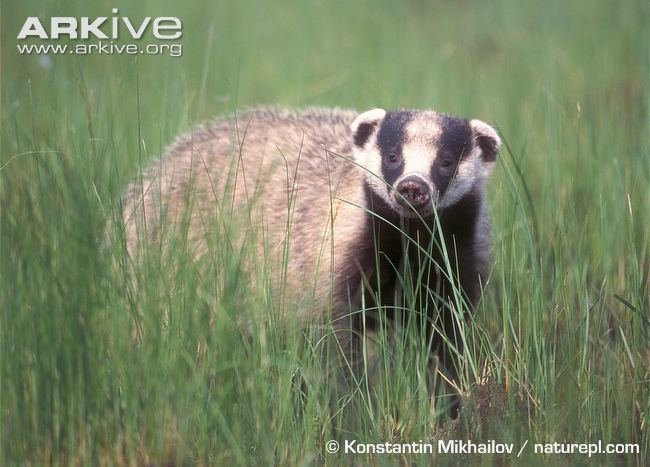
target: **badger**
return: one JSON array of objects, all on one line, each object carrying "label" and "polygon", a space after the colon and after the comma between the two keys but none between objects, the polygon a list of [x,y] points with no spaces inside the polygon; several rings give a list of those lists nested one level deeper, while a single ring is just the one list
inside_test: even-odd
[{"label": "badger", "polygon": [[[312,324],[315,317],[327,322],[340,338],[341,345],[352,357],[358,350],[362,326],[371,326],[374,319],[359,319],[361,309],[392,319],[411,313],[426,317],[425,326],[435,330],[434,349],[454,376],[452,357],[461,347],[454,311],[475,309],[490,272],[490,226],[485,191],[501,142],[494,128],[479,120],[469,120],[427,110],[386,111],[378,108],[361,113],[352,110],[313,108],[298,110],[276,107],[252,108],[232,117],[216,120],[179,139],[129,187],[123,199],[125,234],[128,253],[137,260],[146,245],[165,243],[173,229],[183,230],[192,253],[198,262],[209,250],[208,236],[217,219],[227,219],[236,225],[233,245],[251,233],[256,237],[257,253],[268,262],[284,299],[292,300],[294,313],[289,319]],[[418,297],[406,308],[395,304],[407,277]]]}]

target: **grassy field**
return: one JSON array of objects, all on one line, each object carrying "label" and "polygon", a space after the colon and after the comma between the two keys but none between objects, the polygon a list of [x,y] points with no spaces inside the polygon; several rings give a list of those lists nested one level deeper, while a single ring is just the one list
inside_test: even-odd
[{"label": "grassy field", "polygon": [[[0,282],[0,463],[37,465],[350,464],[510,462],[642,465],[650,454],[650,301],[649,7],[645,1],[428,1],[424,0],[216,2],[33,0],[1,3]],[[121,248],[101,249],[105,224],[117,218],[123,187],[178,134],[209,118],[259,103],[370,108],[427,108],[491,122],[505,141],[489,190],[494,222],[495,265],[489,291],[466,335],[471,342],[462,384],[467,396],[460,418],[452,423],[421,375],[427,368],[416,344],[401,339],[388,350],[396,364],[373,386],[362,380],[358,391],[342,393],[300,332],[280,332],[261,295],[239,274],[238,259],[215,251],[215,284],[203,282],[190,264],[172,273],[152,260],[140,271],[115,266],[125,254]],[[182,56],[74,55],[20,55],[16,49],[18,31],[28,16],[110,16],[113,6],[135,21],[147,16],[179,16],[183,22]],[[329,454],[325,443],[353,439],[359,442],[433,442],[452,439],[514,443],[514,454],[481,456]],[[598,443],[638,443],[639,454],[535,454],[534,443]],[[237,325],[246,312],[257,323],[252,332]],[[134,318],[146,332],[134,340]]]}]

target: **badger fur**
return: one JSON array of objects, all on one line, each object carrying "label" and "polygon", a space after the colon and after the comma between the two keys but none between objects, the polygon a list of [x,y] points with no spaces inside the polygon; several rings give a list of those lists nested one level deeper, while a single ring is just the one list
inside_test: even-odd
[{"label": "badger fur", "polygon": [[[355,318],[363,300],[365,307],[395,318],[392,306],[406,262],[410,265],[410,277],[421,285],[416,305],[455,342],[455,320],[447,316],[451,309],[472,309],[476,304],[487,281],[490,264],[489,243],[490,226],[483,187],[494,166],[500,140],[493,128],[478,120],[466,120],[430,111],[374,109],[360,114],[351,110],[313,108],[300,111],[277,108],[260,108],[214,122],[180,139],[128,189],[123,201],[127,245],[130,255],[137,260],[146,244],[167,242],[168,230],[183,225],[194,256],[198,262],[208,249],[206,238],[217,216],[240,224],[240,237],[250,231],[257,233],[258,252],[282,278],[274,284],[291,292],[297,319],[307,324],[317,315],[327,316],[335,330],[349,336],[343,347],[355,351],[360,322]],[[444,359],[446,351],[439,338],[435,343]],[[310,291],[309,302],[301,302],[305,289]],[[454,292],[453,284],[459,284],[462,296]]]}]

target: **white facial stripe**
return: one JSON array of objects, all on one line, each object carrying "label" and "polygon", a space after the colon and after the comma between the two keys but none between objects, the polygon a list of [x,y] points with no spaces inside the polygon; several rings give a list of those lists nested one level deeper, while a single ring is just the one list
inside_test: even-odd
[{"label": "white facial stripe", "polygon": [[435,197],[435,193],[439,190],[434,185],[431,178],[431,169],[436,157],[436,152],[430,143],[413,142],[403,146],[404,166],[402,173],[392,185],[396,188],[404,178],[416,175],[423,180],[428,186],[431,194]]},{"label": "white facial stripe", "polygon": [[392,206],[394,202],[389,194],[390,189],[383,180],[381,162],[381,156],[376,145],[376,137],[374,134],[370,140],[363,149],[354,148],[354,156],[355,162],[361,166],[357,169],[364,172],[364,176],[370,186],[371,190],[385,201]]},{"label": "white facial stripe", "polygon": [[429,186],[432,193],[437,192],[437,187],[434,187],[431,178],[431,169],[437,156],[437,149],[434,142],[439,138],[442,130],[435,113],[427,112],[422,112],[415,115],[413,119],[409,122],[405,130],[407,143],[403,146],[402,151],[404,159],[404,165],[403,172],[397,181],[397,183],[406,176],[413,175],[419,175]]},{"label": "white facial stripe", "polygon": [[441,133],[442,129],[440,126],[437,115],[432,112],[421,112],[414,115],[412,119],[408,124],[406,129],[407,139],[409,141],[415,141],[422,138],[423,135],[427,135],[428,138],[433,141],[438,139]]},{"label": "white facial stripe", "polygon": [[431,143],[416,141],[407,143],[403,147],[404,164],[403,175],[418,173],[424,176],[428,181],[431,177],[431,168],[436,158],[436,149]]}]

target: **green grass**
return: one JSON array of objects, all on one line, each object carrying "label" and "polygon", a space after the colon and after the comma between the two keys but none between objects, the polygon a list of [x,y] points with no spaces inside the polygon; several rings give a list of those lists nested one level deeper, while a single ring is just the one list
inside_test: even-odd
[{"label": "green grass", "polygon": [[[533,453],[533,443],[570,442],[639,443],[641,454],[592,456],[596,462],[640,465],[650,452],[650,203],[648,6],[644,1],[454,2],[448,1],[214,2],[86,2],[41,1],[1,3],[2,90],[0,178],[0,411],[0,464],[221,464],[398,463],[405,460],[429,464],[431,456],[333,456],[323,448],[329,439],[371,442],[464,438],[529,444],[521,460],[568,464],[589,462],[585,455],[547,456]],[[377,106],[429,108],[495,123],[505,141],[489,190],[495,233],[495,264],[488,293],[466,333],[469,344],[463,387],[471,393],[460,421],[451,427],[426,381],[422,347],[407,330],[388,347],[379,335],[379,364],[386,367],[373,386],[362,380],[358,392],[343,392],[309,339],[275,321],[268,289],[253,290],[240,268],[241,256],[215,244],[208,269],[212,282],[183,258],[174,274],[154,253],[142,270],[132,271],[121,262],[123,248],[101,249],[105,224],[119,212],[119,198],[126,184],[179,133],[208,118],[256,103],[339,106],[363,110]],[[115,5],[126,17],[179,16],[183,21],[183,57],[127,56],[52,56],[50,62],[16,53],[16,34],[27,16],[108,16]],[[514,461],[513,455],[473,458],[486,463]],[[458,456],[436,455],[435,462],[459,463]],[[134,319],[144,331],[138,339]]]}]

